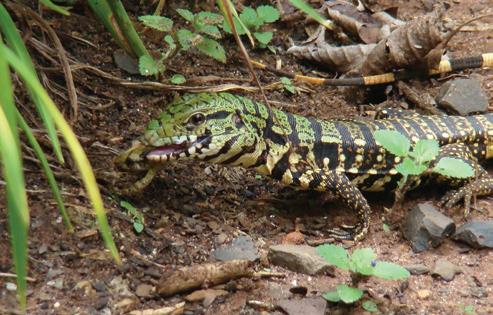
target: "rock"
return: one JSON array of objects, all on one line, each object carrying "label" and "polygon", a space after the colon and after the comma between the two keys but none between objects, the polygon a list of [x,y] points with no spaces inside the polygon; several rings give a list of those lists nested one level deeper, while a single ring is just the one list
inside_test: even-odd
[{"label": "rock", "polygon": [[92,287],[98,292],[103,292],[107,290],[105,283],[102,281],[97,281],[92,283]]},{"label": "rock", "polygon": [[333,273],[333,266],[332,266],[316,253],[315,247],[304,245],[294,245],[284,244],[282,245],[277,245],[269,247],[268,258],[272,264],[280,266],[296,272],[299,272],[311,275],[326,273]]},{"label": "rock", "polygon": [[463,116],[466,116],[472,113],[481,113],[486,112],[489,105],[488,98],[482,89],[479,81],[474,79],[466,79],[460,78],[449,81],[442,86],[436,98],[438,104],[443,107],[453,112]]},{"label": "rock", "polygon": [[96,310],[100,310],[107,306],[107,305],[109,301],[109,297],[105,296],[107,297],[101,297],[95,300],[94,303],[94,307]]},{"label": "rock", "polygon": [[431,296],[432,291],[424,289],[422,290],[418,290],[417,293],[419,299],[426,299],[430,296]]},{"label": "rock", "polygon": [[455,265],[445,259],[442,258],[437,261],[431,273],[433,277],[434,276],[439,276],[443,279],[447,281],[452,281],[455,275],[455,274],[460,273],[461,269]]},{"label": "rock", "polygon": [[412,265],[408,265],[403,267],[408,270],[411,274],[415,275],[419,275],[424,274],[429,272],[429,269],[423,264],[414,264]]},{"label": "rock", "polygon": [[281,300],[276,303],[278,307],[282,308],[284,312],[290,315],[303,315],[307,314],[314,315],[324,315],[327,304],[326,300],[321,297],[309,297],[311,298],[295,299],[289,299]]},{"label": "rock", "polygon": [[219,261],[240,260],[245,260],[254,261],[260,258],[258,251],[252,238],[244,235],[240,235],[231,242],[233,243],[222,246],[212,252],[213,257]]},{"label": "rock", "polygon": [[193,302],[202,301],[206,299],[212,300],[218,296],[223,296],[228,294],[228,291],[223,290],[209,289],[203,289],[205,290],[201,290],[195,291],[189,295],[185,296],[185,300],[189,302]]},{"label": "rock", "polygon": [[442,243],[445,238],[454,233],[455,229],[455,224],[453,220],[439,212],[434,206],[428,203],[420,203],[411,209],[408,213],[405,220],[403,230],[404,237],[410,241],[413,252],[421,252],[427,249],[431,246],[436,247]]},{"label": "rock", "polygon": [[11,291],[15,291],[17,290],[17,286],[16,284],[11,282],[7,282],[5,285],[6,290]]},{"label": "rock", "polygon": [[122,69],[127,72],[131,74],[140,74],[138,62],[135,58],[127,54],[124,50],[121,49],[117,49],[119,50],[114,51],[113,55],[114,61],[118,68]]},{"label": "rock", "polygon": [[304,243],[305,242],[305,238],[303,234],[301,232],[297,231],[295,231],[288,233],[282,240],[282,244],[288,244],[299,245]]},{"label": "rock", "polygon": [[138,285],[135,291],[135,294],[140,297],[149,297],[154,291],[154,287],[150,285],[142,283]]},{"label": "rock", "polygon": [[486,247],[493,248],[493,221],[481,221],[475,220],[464,224],[458,228],[453,238],[456,240],[462,241],[475,248],[482,248]]}]

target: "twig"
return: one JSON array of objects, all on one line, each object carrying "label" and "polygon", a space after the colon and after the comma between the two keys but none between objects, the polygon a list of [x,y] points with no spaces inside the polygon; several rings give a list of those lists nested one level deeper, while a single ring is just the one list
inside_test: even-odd
[{"label": "twig", "polygon": [[[0,277],[9,278],[17,278],[17,275],[12,273],[10,273],[0,272]],[[27,277],[26,275],[26,280],[30,282],[36,282],[36,279],[31,277]]]}]

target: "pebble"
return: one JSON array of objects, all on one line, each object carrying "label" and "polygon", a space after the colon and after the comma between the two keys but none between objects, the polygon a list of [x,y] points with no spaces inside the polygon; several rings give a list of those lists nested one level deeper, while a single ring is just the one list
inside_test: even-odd
[{"label": "pebble", "polygon": [[17,289],[17,288],[16,284],[11,282],[7,282],[5,285],[5,288],[9,291],[16,291]]},{"label": "pebble", "polygon": [[135,294],[140,297],[149,297],[154,290],[154,287],[150,285],[142,283],[138,285],[135,291]]},{"label": "pebble", "polygon": [[432,291],[425,289],[421,290],[418,290],[417,293],[419,299],[426,299],[431,296]]},{"label": "pebble", "polygon": [[438,276],[447,281],[452,281],[455,276],[455,274],[460,273],[461,269],[452,263],[445,259],[441,258],[436,262],[434,267],[431,273],[432,276]]},{"label": "pebble", "polygon": [[493,221],[484,221],[475,220],[468,222],[458,228],[453,239],[461,241],[475,248],[493,248]]},{"label": "pebble", "polygon": [[473,113],[482,113],[486,112],[489,105],[488,97],[482,89],[479,81],[475,79],[469,79],[459,78],[446,82],[448,83],[443,84],[436,98],[438,104],[443,107],[453,112],[463,116],[466,116]]},{"label": "pebble", "polygon": [[224,245],[213,251],[212,255],[216,259],[220,261],[226,261],[235,260],[239,259],[244,260],[254,261],[260,258],[258,250],[253,240],[250,236],[245,235],[241,235],[236,238],[229,244]]},{"label": "pebble", "polygon": [[415,275],[419,275],[424,274],[429,272],[429,268],[427,267],[423,264],[415,264],[411,265],[404,266],[411,274]]},{"label": "pebble", "polygon": [[327,273],[333,273],[333,267],[316,253],[316,248],[306,245],[296,245],[285,244],[281,245],[277,245],[269,247],[268,258],[271,263],[293,271],[313,275]]}]

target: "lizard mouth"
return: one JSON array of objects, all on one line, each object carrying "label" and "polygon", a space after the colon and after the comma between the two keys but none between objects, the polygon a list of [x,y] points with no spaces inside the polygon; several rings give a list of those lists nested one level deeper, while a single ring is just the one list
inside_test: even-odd
[{"label": "lizard mouth", "polygon": [[146,154],[146,159],[152,162],[163,162],[191,157],[202,153],[202,151],[207,149],[210,138],[209,136],[200,136],[191,135],[187,136],[177,136],[163,139],[164,144],[156,147]]}]

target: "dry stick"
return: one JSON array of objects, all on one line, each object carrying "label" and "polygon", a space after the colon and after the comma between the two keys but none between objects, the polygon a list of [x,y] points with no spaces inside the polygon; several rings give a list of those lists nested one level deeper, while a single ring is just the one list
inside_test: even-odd
[{"label": "dry stick", "polygon": [[56,33],[46,21],[42,18],[34,11],[27,6],[21,5],[14,3],[9,3],[8,6],[17,11],[29,16],[35,20],[38,24],[47,34],[55,46],[57,52],[59,57],[60,61],[65,77],[69,99],[72,111],[71,121],[74,122],[77,120],[78,108],[77,94],[76,92],[72,74],[69,64],[67,54],[61,42]]},{"label": "dry stick", "polygon": [[248,68],[263,97],[265,104],[268,104],[268,100],[265,94],[261,84],[256,74],[254,69],[250,58],[247,51],[240,38],[237,32],[235,23],[234,22],[230,6],[228,0],[221,0],[222,5],[226,14],[227,19],[234,37],[241,51],[246,62]]}]

